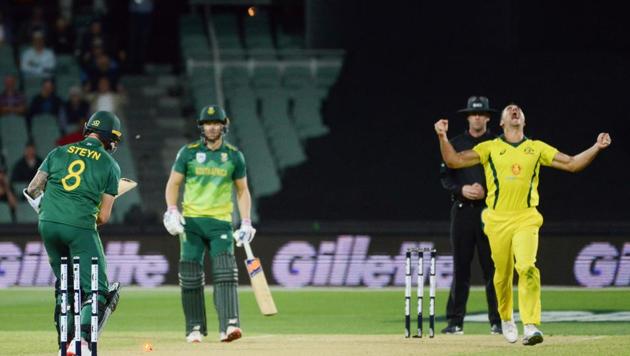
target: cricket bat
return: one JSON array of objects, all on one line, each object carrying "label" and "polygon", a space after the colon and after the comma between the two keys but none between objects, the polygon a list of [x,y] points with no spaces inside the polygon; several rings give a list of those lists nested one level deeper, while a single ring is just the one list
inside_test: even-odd
[{"label": "cricket bat", "polygon": [[277,314],[278,312],[272,296],[259,258],[254,257],[251,247],[247,241],[243,243],[247,258],[245,263],[255,297],[261,313],[266,316],[271,316]]},{"label": "cricket bat", "polygon": [[115,197],[114,199],[115,199],[121,196],[134,188],[138,185],[138,183],[134,181],[127,178],[121,178],[119,181],[118,193]]}]

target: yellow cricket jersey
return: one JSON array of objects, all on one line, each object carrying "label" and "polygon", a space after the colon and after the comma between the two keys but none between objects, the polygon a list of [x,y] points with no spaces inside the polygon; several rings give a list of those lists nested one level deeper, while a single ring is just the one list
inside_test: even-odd
[{"label": "yellow cricket jersey", "polygon": [[499,211],[513,211],[537,206],[539,202],[538,186],[540,165],[549,166],[558,151],[557,149],[541,141],[526,139],[517,144],[508,143],[501,136],[493,140],[486,141],[476,145],[473,149],[480,157],[480,162],[484,168],[488,190],[486,200],[487,207]]}]

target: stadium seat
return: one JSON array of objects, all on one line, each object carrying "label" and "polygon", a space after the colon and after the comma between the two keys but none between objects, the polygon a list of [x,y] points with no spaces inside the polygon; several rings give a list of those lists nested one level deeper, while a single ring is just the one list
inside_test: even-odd
[{"label": "stadium seat", "polygon": [[12,223],[11,212],[7,202],[0,202],[0,224],[3,224]]},{"label": "stadium seat", "polygon": [[301,88],[312,85],[313,80],[310,68],[306,66],[287,66],[284,71],[282,79],[282,83],[283,87],[293,89]]},{"label": "stadium seat", "polygon": [[280,84],[280,74],[277,67],[271,67],[267,66],[263,67],[259,66],[254,68],[253,75],[251,82],[253,88],[257,89],[268,88],[277,88]]},{"label": "stadium seat", "polygon": [[45,157],[56,145],[56,141],[60,135],[60,131],[56,115],[37,115],[32,118],[32,133],[37,149],[37,154],[41,157]]},{"label": "stadium seat", "polygon": [[6,116],[0,117],[0,141],[2,145],[2,151],[9,165],[11,165],[21,157],[25,146],[28,140],[28,136],[25,119],[22,116],[10,115]]},{"label": "stadium seat", "polygon": [[298,133],[301,139],[305,139],[319,137],[327,134],[329,130],[323,123],[321,115],[321,99],[324,95],[324,91],[320,89],[310,87],[306,87],[299,90],[291,91],[290,94],[293,100],[293,109],[291,113]]},{"label": "stadium seat", "polygon": [[324,88],[328,88],[332,86],[336,81],[338,77],[341,67],[339,66],[322,66],[317,68],[316,73],[316,77],[315,82],[318,87]]},{"label": "stadium seat", "polygon": [[12,48],[8,45],[4,44],[0,44],[0,74],[3,77],[8,74],[13,74],[17,76],[18,72],[18,68],[17,67],[13,56],[13,52]]},{"label": "stadium seat", "polygon": [[16,213],[16,218],[17,222],[22,224],[25,223],[36,223],[38,220],[38,216],[31,206],[26,202],[20,201],[17,206]]},{"label": "stadium seat", "polygon": [[265,131],[258,117],[256,109],[256,98],[254,93],[248,88],[243,88],[232,92],[228,99],[229,110],[232,121],[231,125],[233,134],[241,138],[239,147],[242,149],[247,161],[248,173],[252,186],[253,196],[256,198],[273,194],[279,191],[281,186],[280,179],[277,172],[275,160],[271,152],[266,136]]},{"label": "stadium seat", "polygon": [[27,188],[30,182],[12,182],[12,189],[18,200],[24,200],[22,191],[26,188]]},{"label": "stadium seat", "polygon": [[249,74],[247,68],[241,67],[225,67],[222,72],[222,77],[223,85],[226,91],[234,90],[238,88],[249,87]]},{"label": "stadium seat", "polygon": [[306,156],[297,133],[288,115],[289,101],[289,95],[286,90],[274,89],[265,89],[257,91],[261,102],[261,107],[262,121],[272,149],[277,159],[277,166],[281,169],[300,164],[306,160]]},{"label": "stadium seat", "polygon": [[[137,173],[129,145],[123,142],[115,153],[115,157],[121,169],[121,176],[138,182]],[[139,187],[129,192],[119,199],[116,200],[112,214],[113,222],[122,223],[125,215],[134,204],[140,204],[141,200],[139,192],[140,187]]]},{"label": "stadium seat", "polygon": [[32,100],[33,96],[37,95],[41,90],[41,89],[43,78],[33,77],[25,77],[23,79],[24,93],[26,97],[29,102]]},{"label": "stadium seat", "polygon": [[196,14],[191,14],[189,15],[184,15],[180,16],[179,28],[180,36],[184,36],[185,35],[203,33],[204,31],[203,27],[203,23],[200,16]]}]

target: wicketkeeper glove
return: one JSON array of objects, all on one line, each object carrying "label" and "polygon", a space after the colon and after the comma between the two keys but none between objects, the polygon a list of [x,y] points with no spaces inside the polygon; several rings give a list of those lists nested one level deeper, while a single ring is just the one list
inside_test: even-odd
[{"label": "wicketkeeper glove", "polygon": [[171,235],[176,236],[182,234],[184,231],[185,220],[179,211],[176,206],[169,206],[167,210],[164,214],[163,223],[166,229]]},{"label": "wicketkeeper glove", "polygon": [[34,210],[38,213],[39,213],[39,209],[41,202],[44,193],[43,193],[36,198],[32,198],[27,192],[27,191],[26,187],[22,192],[28,202]]},{"label": "wicketkeeper glove", "polygon": [[236,247],[241,247],[244,242],[250,243],[254,238],[256,231],[256,229],[252,227],[250,219],[243,219],[241,222],[240,228],[233,233],[233,236],[236,242]]}]

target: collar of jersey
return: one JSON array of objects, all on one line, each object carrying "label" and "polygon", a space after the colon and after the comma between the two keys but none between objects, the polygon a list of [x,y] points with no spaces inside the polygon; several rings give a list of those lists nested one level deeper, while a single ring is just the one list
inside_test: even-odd
[{"label": "collar of jersey", "polygon": [[499,137],[502,141],[510,145],[515,148],[517,148],[521,144],[529,139],[528,138],[528,137],[525,136],[524,135],[522,140],[516,143],[512,143],[507,141],[505,138],[504,134],[501,134]]},{"label": "collar of jersey", "polygon": [[199,146],[202,150],[210,152],[218,152],[224,149],[225,145],[225,139],[223,139],[221,145],[215,150],[211,150],[206,144],[204,139],[199,140],[201,141]]},{"label": "collar of jersey", "polygon": [[99,140],[95,138],[91,137],[86,137],[82,142],[90,141],[96,143],[100,146],[102,146],[102,142]]}]

